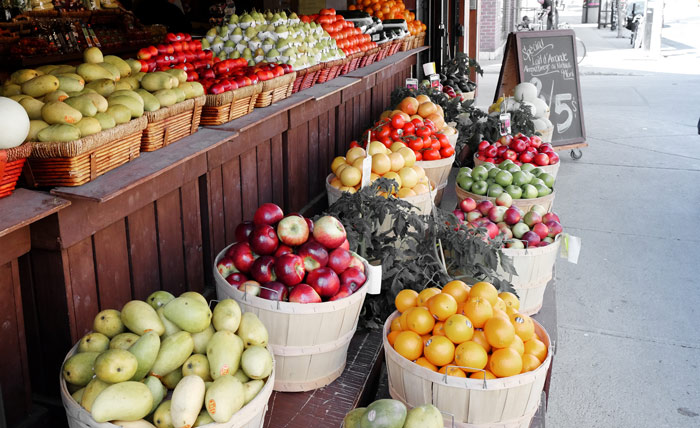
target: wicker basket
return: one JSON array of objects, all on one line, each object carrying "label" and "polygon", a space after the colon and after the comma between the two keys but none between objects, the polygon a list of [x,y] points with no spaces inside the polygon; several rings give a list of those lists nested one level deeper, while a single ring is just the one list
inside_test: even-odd
[{"label": "wicker basket", "polygon": [[389,55],[393,55],[397,53],[401,48],[403,44],[403,40],[401,39],[397,39],[392,42],[392,44],[391,48],[389,52]]},{"label": "wicker basket", "polygon": [[142,135],[141,152],[149,152],[157,150],[196,132],[198,127],[201,116],[202,107],[206,101],[206,95],[193,99],[187,100],[169,107],[162,108],[154,112],[146,112],[145,115],[148,120],[148,124]]},{"label": "wicker basket", "polygon": [[425,46],[425,42],[426,32],[421,32],[416,36],[415,47],[416,48],[420,47]]},{"label": "wicker basket", "polygon": [[[266,300],[243,292],[231,286],[219,272],[215,266],[225,254],[230,246],[218,254],[214,267],[218,299],[232,298],[238,302],[244,312],[254,312],[267,328],[270,334],[269,346],[274,354],[276,363],[275,391],[307,391],[323,387],[331,383],[341,375],[345,366],[348,348],[355,331],[367,290],[368,279],[364,286],[348,297],[334,301],[304,304]],[[365,272],[370,273],[365,261]]]},{"label": "wicker basket", "polygon": [[393,45],[393,42],[389,41],[379,45],[379,50],[376,57],[375,61],[380,61],[386,58],[389,54]]},{"label": "wicker basket", "polygon": [[324,63],[324,67],[318,72],[317,83],[324,83],[333,79],[339,75],[340,69],[343,65],[343,60],[335,60]]},{"label": "wicker basket", "polygon": [[317,81],[321,71],[323,70],[324,66],[323,64],[318,64],[309,68],[307,73],[301,83],[301,87],[300,87],[299,91],[311,88]]},{"label": "wicker basket", "polygon": [[302,84],[307,73],[309,72],[310,68],[304,68],[306,69],[297,70],[296,73],[296,77],[292,85],[292,93],[296,93],[301,90]]},{"label": "wicker basket", "polygon": [[214,126],[223,124],[243,116],[252,112],[254,108],[257,96],[262,90],[262,83],[248,86],[216,95],[206,95],[206,101],[202,110],[201,117],[201,125],[208,126]]},{"label": "wicker basket", "polygon": [[[555,178],[557,176],[560,164],[560,162],[558,162],[552,165],[540,166],[536,167],[547,173],[551,175]],[[477,154],[475,154],[474,157],[474,164],[475,166],[480,165],[486,163],[480,159],[477,158]]]},{"label": "wicker basket", "polygon": [[20,146],[4,150],[0,150],[0,198],[6,197],[12,194],[19,178],[26,160],[30,155],[32,151],[32,143],[25,143]]},{"label": "wicker basket", "polygon": [[428,161],[419,161],[415,163],[424,169],[426,175],[430,181],[435,183],[437,187],[435,202],[436,205],[440,203],[445,188],[447,184],[451,169],[455,159],[455,155],[444,159]]},{"label": "wicker basket", "polygon": [[28,162],[29,166],[28,182],[35,186],[78,186],[89,182],[109,171],[138,157],[140,153],[142,132],[148,124],[147,119],[143,116],[111,129],[70,142],[32,142],[33,150]]},{"label": "wicker basket", "polygon": [[[512,205],[520,208],[523,212],[527,212],[535,205],[541,205],[549,212],[551,210],[555,196],[555,191],[553,190],[550,194],[542,197],[527,199],[513,199]],[[461,201],[467,198],[471,198],[478,202],[484,200],[488,200],[495,203],[496,198],[483,195],[479,195],[463,190],[457,183],[455,186],[458,200]]]},{"label": "wicker basket", "polygon": [[399,51],[403,52],[411,50],[415,36],[407,36],[402,39],[401,40]]},{"label": "wicker basket", "polygon": [[360,60],[359,66],[357,67],[362,68],[360,67],[365,67],[372,64],[375,60],[379,51],[379,48],[372,48],[374,49],[370,49],[363,53],[363,55]]},{"label": "wicker basket", "polygon": [[294,72],[262,82],[262,91],[257,94],[254,107],[259,108],[267,107],[273,103],[280,101],[290,96],[293,92],[293,87],[296,77],[296,73]]}]

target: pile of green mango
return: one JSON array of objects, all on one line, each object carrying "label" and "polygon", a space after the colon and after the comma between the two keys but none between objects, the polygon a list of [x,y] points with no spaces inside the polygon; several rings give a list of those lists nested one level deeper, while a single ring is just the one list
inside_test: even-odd
[{"label": "pile of green mango", "polygon": [[431,404],[426,404],[415,407],[408,411],[403,403],[399,401],[390,399],[381,399],[371,403],[368,407],[357,408],[349,412],[344,419],[344,428],[444,428],[443,416],[437,408]]},{"label": "pile of green mango", "polygon": [[170,69],[165,72],[143,73],[139,62],[135,60],[126,60],[110,55],[104,56],[98,48],[93,47],[84,51],[84,63],[77,66],[63,65],[47,65],[32,69],[24,69],[14,72],[0,89],[0,95],[10,98],[20,103],[30,117],[30,131],[26,141],[53,141],[62,142],[75,140],[108,129],[142,116],[146,112],[151,112],[204,94],[204,89],[199,82],[187,82],[187,73],[180,69]]},{"label": "pile of green mango", "polygon": [[108,309],[98,313],[94,320],[93,331],[79,340],[76,353],[68,358],[63,365],[62,374],[75,401],[88,411],[96,422],[111,422],[128,426],[171,428],[228,422],[235,413],[254,398],[262,389],[273,368],[273,357],[267,349],[268,331],[256,315],[250,312],[242,313],[238,304],[232,299],[222,300],[211,310],[205,298],[197,292],[185,292],[177,298],[165,291],[156,291],[145,301],[131,300],[120,310]]}]

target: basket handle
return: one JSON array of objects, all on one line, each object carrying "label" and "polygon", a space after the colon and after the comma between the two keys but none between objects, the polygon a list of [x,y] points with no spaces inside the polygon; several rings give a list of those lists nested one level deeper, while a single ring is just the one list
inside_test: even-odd
[{"label": "basket handle", "polygon": [[[481,372],[484,374],[483,381],[483,389],[487,389],[487,386],[485,373],[486,369],[478,369],[471,367],[464,366],[450,365],[445,366],[448,367],[454,367],[462,369],[467,369],[472,370],[477,372]],[[444,382],[446,383],[448,378],[448,374],[446,372],[444,375]]]},{"label": "basket handle", "polygon": [[[265,289],[275,293],[278,295],[280,294],[280,291],[259,285],[257,286],[261,289]],[[244,288],[244,300],[248,301],[247,300],[247,296],[248,294],[247,292],[247,288],[253,285],[246,285]],[[277,308],[279,311],[280,307],[280,300],[276,301]]]}]

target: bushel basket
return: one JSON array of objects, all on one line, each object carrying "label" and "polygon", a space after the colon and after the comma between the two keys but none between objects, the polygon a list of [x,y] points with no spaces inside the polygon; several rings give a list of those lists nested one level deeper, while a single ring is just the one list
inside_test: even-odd
[{"label": "bushel basket", "polygon": [[252,112],[254,108],[257,96],[262,90],[262,83],[248,86],[220,94],[215,94],[206,95],[206,101],[201,114],[201,125],[208,126],[213,126],[220,125],[241,117]]},{"label": "bushel basket", "polygon": [[25,163],[26,158],[30,156],[32,149],[31,143],[26,142],[19,146],[8,149],[0,150],[0,198],[6,197],[12,194],[15,188]]},{"label": "bushel basket", "polygon": [[153,112],[145,112],[144,114],[148,120],[148,124],[142,135],[141,152],[148,152],[157,150],[196,132],[198,128],[201,117],[202,109],[206,101],[206,96],[203,96],[181,102],[169,107],[165,107]]},{"label": "bushel basket", "polygon": [[[551,210],[555,196],[555,192],[553,189],[552,192],[548,195],[541,197],[529,199],[513,199],[512,206],[516,206],[526,213],[535,205],[539,205],[545,208],[549,212]],[[483,195],[478,195],[464,190],[457,184],[455,184],[456,191],[459,202],[467,198],[471,198],[478,202],[485,200],[489,200],[495,204],[496,198]]]}]

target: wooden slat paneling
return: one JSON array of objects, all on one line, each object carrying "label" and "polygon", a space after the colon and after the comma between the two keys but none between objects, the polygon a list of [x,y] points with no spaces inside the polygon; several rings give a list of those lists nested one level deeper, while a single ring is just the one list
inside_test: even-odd
[{"label": "wooden slat paneling", "polygon": [[223,207],[225,211],[225,224],[219,229],[214,229],[212,233],[220,235],[219,240],[222,243],[214,254],[214,257],[227,245],[235,241],[235,228],[243,220],[242,206],[240,164],[238,157],[229,161],[222,166],[223,188],[223,198],[224,202]]},{"label": "wooden slat paneling", "polygon": [[284,178],[285,176],[284,170],[283,151],[282,135],[277,135],[270,140],[272,181],[272,201],[281,207],[285,206]]},{"label": "wooden slat paneling", "polygon": [[252,219],[255,212],[259,206],[258,199],[258,188],[257,161],[256,150],[252,149],[242,154],[240,158],[241,180],[242,212],[244,219]]},{"label": "wooden slat paneling", "polygon": [[163,288],[176,296],[187,291],[185,275],[182,226],[180,204],[180,192],[178,188],[156,201],[160,270]]},{"label": "wooden slat paneling", "polygon": [[[98,292],[93,252],[93,243],[92,238],[88,237],[65,251],[67,256],[70,281],[68,286],[71,310],[74,314],[74,325],[76,337],[80,337],[92,329],[95,315],[101,310],[100,299]],[[106,264],[110,262],[109,246],[106,254],[100,253],[107,258]]]},{"label": "wooden slat paneling", "polygon": [[[228,186],[224,189],[223,182],[223,174],[226,169],[224,166],[218,166],[207,173],[207,196],[209,201],[208,220],[208,228],[210,239],[210,248],[212,261],[216,255],[226,244],[226,228],[225,213],[230,212],[224,209],[228,194],[226,193]],[[237,197],[240,198],[240,190]]]},{"label": "wooden slat paneling", "polygon": [[129,252],[131,267],[131,276],[133,292],[133,298],[144,300],[153,292],[160,288],[160,279],[158,245],[156,221],[154,204],[149,204],[127,217]]},{"label": "wooden slat paneling", "polygon": [[286,192],[289,196],[289,200],[285,209],[286,212],[296,212],[306,205],[309,199],[308,153],[308,125],[305,123],[287,131],[284,143],[285,169],[285,175],[287,179],[287,185]]},{"label": "wooden slat paneling", "polygon": [[271,159],[271,154],[270,150],[271,146],[270,140],[266,140],[258,145],[256,148],[257,166],[257,180],[258,200],[259,204],[268,202],[272,202],[272,182]]},{"label": "wooden slat paneling", "polygon": [[[93,237],[95,264],[100,305],[101,309],[120,308],[132,298],[132,293],[130,283],[130,273],[126,237],[125,221],[122,219],[99,231]],[[74,285],[77,280],[73,279]],[[73,263],[73,257],[70,262]]]},{"label": "wooden slat paneling", "polygon": [[183,185],[180,190],[183,239],[187,285],[188,290],[200,292],[204,291],[204,268],[201,217],[199,209],[200,199],[198,181],[196,180]]},{"label": "wooden slat paneling", "polygon": [[321,159],[319,151],[319,122],[318,117],[308,120],[308,168],[309,190],[309,198],[313,198],[319,194],[323,188],[325,192],[324,179],[322,175],[322,169],[320,165]]}]

